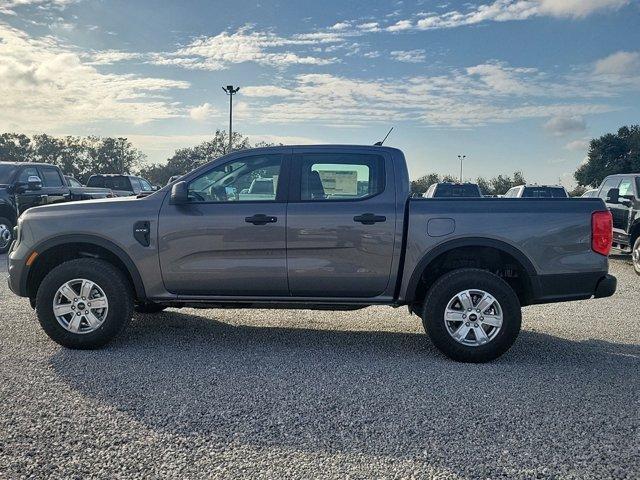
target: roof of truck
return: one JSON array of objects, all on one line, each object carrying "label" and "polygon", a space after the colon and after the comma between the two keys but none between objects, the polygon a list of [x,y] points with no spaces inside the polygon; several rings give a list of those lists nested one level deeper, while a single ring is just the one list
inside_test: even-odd
[{"label": "roof of truck", "polygon": [[0,164],[6,165],[19,166],[51,166],[56,167],[58,166],[49,163],[39,162],[15,162],[1,161],[0,159]]}]

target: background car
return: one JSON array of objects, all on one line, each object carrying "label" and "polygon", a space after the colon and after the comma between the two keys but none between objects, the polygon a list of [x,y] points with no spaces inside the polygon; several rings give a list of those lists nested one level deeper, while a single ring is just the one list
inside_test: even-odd
[{"label": "background car", "polygon": [[87,182],[87,186],[92,187],[107,188],[112,190],[116,196],[148,195],[159,189],[144,179],[133,175],[111,174],[97,174],[91,176]]},{"label": "background car", "polygon": [[559,185],[521,185],[510,188],[504,196],[504,198],[568,198],[569,195],[564,187]]},{"label": "background car", "polygon": [[431,185],[422,197],[427,198],[442,198],[463,197],[478,198],[482,196],[479,186],[473,183],[440,182]]},{"label": "background car", "polygon": [[598,193],[598,189],[592,189],[588,190],[581,195],[581,198],[589,198],[596,197]]},{"label": "background car", "polygon": [[598,191],[598,196],[604,200],[613,217],[613,246],[617,249],[632,254],[633,264],[635,272],[640,275],[640,173],[638,174],[622,174],[609,176],[604,179]]}]

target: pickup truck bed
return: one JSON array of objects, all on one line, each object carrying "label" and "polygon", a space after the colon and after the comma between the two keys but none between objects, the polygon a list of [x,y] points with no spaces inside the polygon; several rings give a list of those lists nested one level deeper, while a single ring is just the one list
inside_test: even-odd
[{"label": "pickup truck bed", "polygon": [[[99,200],[33,208],[23,215],[9,258],[10,287],[16,294],[29,297],[46,332],[58,343],[73,348],[94,348],[106,343],[126,325],[133,307],[148,312],[170,307],[247,307],[355,309],[370,305],[406,306],[421,317],[432,340],[449,357],[464,361],[490,361],[510,348],[519,331],[522,305],[607,296],[615,292],[615,278],[608,275],[607,255],[611,247],[611,216],[601,199],[409,199],[409,175],[402,152],[389,147],[342,146],[272,147],[236,152],[201,167],[148,197]],[[247,194],[259,183],[260,194]],[[109,309],[93,307],[108,301]]]}]

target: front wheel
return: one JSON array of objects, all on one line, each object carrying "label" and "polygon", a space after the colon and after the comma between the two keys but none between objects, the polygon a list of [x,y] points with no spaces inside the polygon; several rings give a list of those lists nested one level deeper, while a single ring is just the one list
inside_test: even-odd
[{"label": "front wheel", "polygon": [[90,349],[102,347],[125,329],[133,314],[133,298],[130,284],[122,272],[111,264],[102,260],[83,258],[62,263],[50,271],[43,280],[37,292],[36,305],[37,316],[42,327],[50,338],[64,347],[76,349]]},{"label": "front wheel", "polygon": [[9,249],[13,239],[13,222],[9,219],[5,217],[0,217],[0,254],[6,253]]},{"label": "front wheel", "polygon": [[634,270],[635,270],[636,274],[640,275],[640,236],[637,237],[639,238],[636,238],[632,248],[632,258]]},{"label": "front wheel", "polygon": [[463,362],[479,363],[490,361],[500,356],[508,350],[516,339],[521,327],[521,307],[517,296],[514,291],[502,278],[485,270],[466,268],[452,271],[439,278],[430,289],[425,300],[422,317],[424,327],[435,346],[451,359]]}]

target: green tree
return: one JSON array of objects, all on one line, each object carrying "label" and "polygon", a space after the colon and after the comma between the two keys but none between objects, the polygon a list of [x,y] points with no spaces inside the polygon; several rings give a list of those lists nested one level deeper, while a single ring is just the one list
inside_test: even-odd
[{"label": "green tree", "polygon": [[588,189],[584,186],[578,185],[572,190],[568,193],[570,197],[579,197],[583,195]]},{"label": "green tree", "polygon": [[[170,177],[177,175],[183,175],[196,168],[208,162],[228,153],[228,133],[223,130],[217,130],[211,140],[204,141],[200,144],[193,147],[189,147],[176,150],[173,156],[169,158],[165,164],[152,164],[141,167],[139,171],[140,175],[155,184],[162,185],[166,184]],[[251,148],[249,139],[238,132],[233,132],[233,151]],[[269,146],[265,143],[260,143],[255,146]]]},{"label": "green tree", "polygon": [[440,182],[440,176],[435,173],[430,173],[425,175],[424,175],[415,180],[411,181],[411,185],[410,189],[411,193],[415,196],[420,196],[426,192],[430,185],[436,183]]},{"label": "green tree", "polygon": [[4,133],[0,135],[0,161],[17,162],[27,162],[32,160],[32,153],[33,155],[31,139],[27,136],[23,134],[13,133]]},{"label": "green tree", "polygon": [[487,180],[483,177],[479,177],[475,180],[478,185],[483,196],[484,195],[492,195],[493,191],[491,186],[488,180]]},{"label": "green tree", "polygon": [[640,125],[622,126],[616,134],[609,133],[595,139],[591,139],[586,162],[578,167],[574,175],[579,185],[597,187],[607,175],[623,173],[631,173],[640,171]]}]

